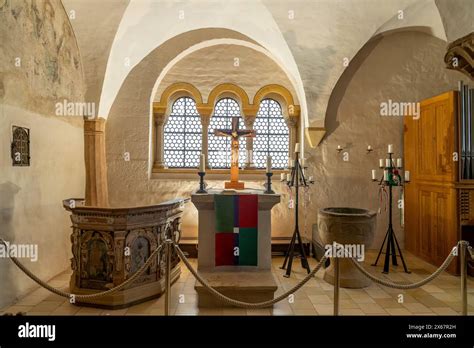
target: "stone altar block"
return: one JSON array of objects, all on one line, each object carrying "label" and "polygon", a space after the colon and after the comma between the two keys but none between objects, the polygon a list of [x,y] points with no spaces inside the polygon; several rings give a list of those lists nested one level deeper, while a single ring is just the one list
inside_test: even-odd
[{"label": "stone altar block", "polygon": [[[205,194],[193,194],[191,200],[198,210],[198,271],[216,290],[231,298],[247,302],[260,302],[273,299],[274,293],[277,289],[277,284],[271,272],[271,210],[273,206],[280,202],[280,194],[263,194],[263,191],[247,189],[238,191],[230,190],[210,190]],[[256,266],[215,266],[215,248],[216,222],[214,202],[214,197],[221,194],[232,195],[242,195],[254,194],[258,195],[258,235],[257,239],[258,261]],[[206,290],[203,285],[196,281],[195,288],[198,294],[198,307],[227,306],[223,302],[219,301]]]}]

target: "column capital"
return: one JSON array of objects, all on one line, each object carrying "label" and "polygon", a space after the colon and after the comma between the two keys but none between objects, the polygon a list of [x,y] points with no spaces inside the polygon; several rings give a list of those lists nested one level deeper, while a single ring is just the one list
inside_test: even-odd
[{"label": "column capital", "polygon": [[288,127],[296,127],[298,123],[299,119],[299,117],[295,116],[290,116],[286,118],[285,117],[286,124],[287,122]]},{"label": "column capital", "polygon": [[200,114],[201,126],[202,124],[203,129],[208,127],[210,123],[211,116],[209,115],[204,115]]},{"label": "column capital", "polygon": [[243,117],[243,119],[244,123],[247,129],[253,129],[254,123],[256,119],[256,116],[247,116]]},{"label": "column capital", "polygon": [[207,117],[210,118],[212,114],[213,110],[213,106],[210,106],[206,104],[198,103],[196,104],[196,108],[198,112],[201,117],[201,120],[203,117]]},{"label": "column capital", "polygon": [[85,135],[93,134],[97,133],[101,133],[105,132],[105,127],[106,119],[102,118],[94,118],[84,117],[84,131]]},{"label": "column capital", "polygon": [[251,105],[252,106],[244,107],[243,110],[244,119],[249,118],[255,118],[257,115],[259,108],[258,104],[257,106]]}]

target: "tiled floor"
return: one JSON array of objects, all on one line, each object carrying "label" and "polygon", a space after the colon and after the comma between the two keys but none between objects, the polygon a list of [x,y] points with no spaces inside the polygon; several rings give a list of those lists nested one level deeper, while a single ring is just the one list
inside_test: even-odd
[{"label": "tiled floor", "polygon": [[[403,291],[384,287],[374,284],[364,289],[341,289],[340,298],[340,314],[345,315],[458,315],[461,309],[460,294],[460,278],[444,273],[432,282],[418,289]],[[181,263],[182,273],[180,279],[172,287],[172,314],[177,315],[333,315],[333,286],[322,280],[323,270],[318,272],[315,280],[311,280],[295,294],[293,304],[286,300],[278,303],[271,309],[250,310],[239,308],[198,309],[197,304],[197,295],[194,289],[194,278]],[[44,289],[37,289],[11,306],[0,311],[0,314],[24,312],[28,315],[164,315],[164,297],[124,309],[116,310],[108,310],[74,306],[65,299],[50,293]],[[435,270],[435,267],[407,253],[406,258],[412,274],[394,270],[388,275],[382,275],[380,266],[376,268],[369,265],[376,256],[371,252],[366,259],[366,268],[378,276],[395,281],[406,281],[413,282],[424,278]],[[281,294],[295,285],[306,275],[297,262],[290,279],[282,277],[284,271],[279,268],[283,262],[283,257],[273,257],[273,271],[279,284],[277,295]],[[66,272],[51,280],[50,285],[67,290],[70,272]],[[470,315],[474,315],[474,281],[472,277],[468,281],[468,310]],[[399,294],[403,295],[403,303],[399,303]],[[311,266],[315,265],[316,261],[311,259]],[[195,267],[197,260],[192,260]]]}]

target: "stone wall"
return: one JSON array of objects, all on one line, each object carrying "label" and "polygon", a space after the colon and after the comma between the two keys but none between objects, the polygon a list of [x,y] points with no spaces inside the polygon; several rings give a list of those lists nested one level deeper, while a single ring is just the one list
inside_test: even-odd
[{"label": "stone wall", "polygon": [[[389,101],[416,102],[456,88],[458,79],[463,79],[462,74],[444,69],[443,59],[445,52],[446,43],[429,35],[417,32],[399,32],[373,40],[363,47],[339,80],[331,96],[326,116],[327,135],[318,147],[307,152],[308,162],[318,182],[312,190],[313,204],[310,210],[310,220],[317,222],[317,210],[322,207],[335,206],[345,206],[367,208],[377,211],[379,207],[378,185],[371,181],[371,169],[378,169],[378,159],[387,157],[387,144],[394,144],[395,157],[403,157],[403,117],[380,117],[380,103]],[[387,213],[383,205],[377,219],[377,229],[373,248],[379,248],[387,228]],[[399,240],[403,246],[404,236],[400,221],[400,209],[394,209],[393,223]],[[344,162],[341,154],[336,151],[337,145],[341,145],[349,153],[349,162]],[[400,189],[394,189],[394,201],[400,197]],[[375,149],[368,155],[366,149],[369,144]]]},{"label": "stone wall", "polygon": [[[60,0],[33,1],[9,0],[0,10],[0,39],[2,47],[0,51],[0,151],[0,236],[13,243],[38,244],[39,260],[31,263],[27,258],[22,260],[39,278],[46,280],[67,269],[70,249],[69,236],[71,232],[69,216],[62,208],[62,199],[69,197],[84,197],[83,121],[81,117],[56,116],[55,104],[66,99],[72,102],[82,102],[84,94],[83,73],[79,54],[72,29]],[[8,259],[0,259],[0,309],[37,286],[19,271]],[[9,152],[13,125],[30,128],[30,142],[31,165],[27,167],[13,167]]]}]

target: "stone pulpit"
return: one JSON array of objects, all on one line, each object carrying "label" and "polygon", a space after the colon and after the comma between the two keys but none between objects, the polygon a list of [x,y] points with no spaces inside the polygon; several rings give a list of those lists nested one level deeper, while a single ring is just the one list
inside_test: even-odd
[{"label": "stone pulpit", "polygon": [[[271,210],[275,204],[280,203],[280,194],[263,194],[263,191],[248,189],[236,191],[215,189],[203,194],[193,194],[191,200],[198,210],[198,271],[210,284],[216,290],[233,299],[249,302],[260,302],[273,299],[277,284],[271,272]],[[195,288],[198,294],[198,305],[202,307],[225,306],[226,304],[216,299],[205,289],[203,285],[196,281]]]},{"label": "stone pulpit", "polygon": [[[73,272],[70,283],[70,289],[71,293],[80,295],[101,292],[120,285],[142,267],[152,253],[168,238],[174,239],[178,244],[180,237],[180,228],[183,204],[189,199],[176,199],[159,204],[141,207],[117,208],[108,208],[85,206],[83,199],[69,199],[62,202],[65,209],[71,212],[72,230],[71,240],[72,244],[72,254],[71,265]],[[142,302],[161,295],[165,290],[165,248],[163,248],[152,262],[149,268],[133,283],[124,289],[108,295],[97,298],[90,302],[86,300],[77,301],[77,303],[106,308],[119,308]],[[177,253],[173,250],[171,281],[176,281],[180,275],[179,260]]]}]

